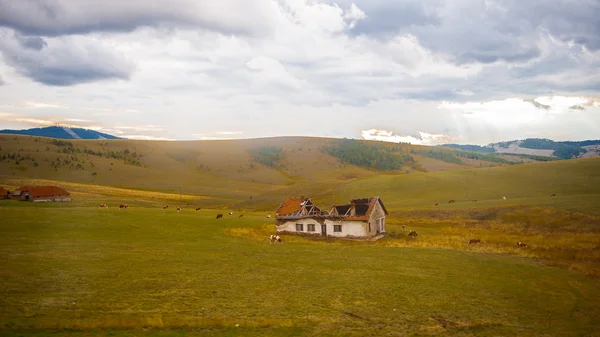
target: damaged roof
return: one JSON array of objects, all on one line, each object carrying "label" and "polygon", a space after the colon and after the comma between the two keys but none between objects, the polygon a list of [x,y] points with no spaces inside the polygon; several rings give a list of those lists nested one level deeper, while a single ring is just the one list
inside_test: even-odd
[{"label": "damaged roof", "polygon": [[320,217],[342,218],[348,220],[366,221],[371,215],[377,204],[380,205],[385,215],[389,214],[379,196],[367,198],[353,199],[349,204],[337,205],[332,206],[329,212],[323,212],[316,206],[312,202],[308,197],[285,197],[282,201],[276,212],[277,218],[289,218]]},{"label": "damaged roof", "polygon": [[315,206],[309,198],[301,196],[303,197],[285,197],[281,203],[276,213],[276,217],[280,218],[287,217],[285,218],[295,217],[293,218],[301,217],[320,216],[328,214],[322,211],[319,207]]},{"label": "damaged roof", "polygon": [[310,200],[309,198],[301,197],[285,197],[281,203],[276,213],[279,215],[283,215],[292,214],[297,212],[301,210],[303,205],[302,203]]},{"label": "damaged roof", "polygon": [[[345,220],[367,220],[375,208],[378,202],[383,210],[385,215],[389,215],[389,214],[379,196],[374,197],[368,198],[352,199],[349,205],[334,205],[332,209],[336,210],[338,215],[342,216]],[[344,216],[348,210],[350,210],[349,214],[355,213],[351,215]]]}]

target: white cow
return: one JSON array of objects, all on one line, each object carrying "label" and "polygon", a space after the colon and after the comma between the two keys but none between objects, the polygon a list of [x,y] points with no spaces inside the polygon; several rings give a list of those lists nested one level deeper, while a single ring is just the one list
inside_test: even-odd
[{"label": "white cow", "polygon": [[270,235],[269,237],[269,241],[271,244],[276,243],[283,244],[283,243],[280,236],[278,235]]}]

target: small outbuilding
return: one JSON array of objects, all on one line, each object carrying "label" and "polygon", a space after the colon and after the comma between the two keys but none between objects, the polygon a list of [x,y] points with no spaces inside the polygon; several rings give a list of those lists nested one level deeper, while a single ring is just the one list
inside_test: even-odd
[{"label": "small outbuilding", "polygon": [[4,188],[0,186],[0,200],[5,199],[10,199],[10,191],[9,191]]},{"label": "small outbuilding", "polygon": [[334,205],[328,212],[322,211],[319,207],[315,206],[309,198],[301,197],[285,197],[276,212],[276,222],[277,232],[292,232],[300,234],[340,237],[369,237],[378,235],[385,232],[386,217],[388,213],[381,199],[376,196],[371,198],[353,199],[349,204],[339,205]]},{"label": "small outbuilding", "polygon": [[11,199],[15,199],[23,201],[44,202],[62,202],[71,201],[70,193],[62,188],[55,186],[22,186],[15,190],[11,195]]}]

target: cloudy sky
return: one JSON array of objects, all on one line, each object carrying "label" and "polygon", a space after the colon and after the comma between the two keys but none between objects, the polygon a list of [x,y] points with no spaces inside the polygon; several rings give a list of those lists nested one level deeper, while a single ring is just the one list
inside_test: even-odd
[{"label": "cloudy sky", "polygon": [[287,135],[361,138],[411,142],[420,144],[459,143],[479,144],[532,137],[572,140],[600,138],[600,4],[598,0],[247,0],[0,0],[0,128],[25,128],[52,125],[81,126],[129,138],[178,140],[263,137]]}]

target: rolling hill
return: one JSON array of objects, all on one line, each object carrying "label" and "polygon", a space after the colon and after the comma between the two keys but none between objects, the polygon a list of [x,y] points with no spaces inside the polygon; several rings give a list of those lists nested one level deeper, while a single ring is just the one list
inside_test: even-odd
[{"label": "rolling hill", "polygon": [[553,141],[549,139],[527,138],[529,139],[493,143],[486,146],[473,145],[445,144],[439,146],[460,150],[481,153],[492,153],[514,155],[518,155],[525,158],[546,157],[554,157],[560,159],[571,159],[576,158],[591,157],[600,155],[600,140],[572,141]]},{"label": "rolling hill", "polygon": [[[237,140],[199,141],[81,140],[66,141],[39,137],[1,135],[0,140],[0,184],[14,186],[35,181],[58,181],[77,191],[83,191],[89,186],[153,192],[157,202],[167,195],[187,195],[187,203],[217,207],[230,207],[268,210],[277,205],[283,195],[308,195],[327,205],[366,195],[379,195],[395,209],[429,207],[436,202],[444,203],[448,199],[459,200],[453,207],[473,207],[474,203],[460,201],[478,199],[478,205],[497,205],[502,195],[508,196],[508,202],[535,203],[536,199],[554,193],[579,196],[567,203],[562,199],[561,206],[571,209],[600,208],[598,193],[592,186],[600,185],[597,175],[600,162],[597,158],[547,162],[510,162],[488,153],[475,158],[464,157],[470,152],[402,144],[303,137],[289,137]],[[382,164],[373,162],[381,161],[396,167],[384,169],[373,167]],[[543,199],[551,204],[555,199]]]},{"label": "rolling hill", "polygon": [[62,139],[122,139],[120,138],[109,134],[98,132],[98,131],[80,128],[75,128],[52,126],[53,127],[36,128],[21,130],[0,130],[0,134],[11,134],[35,136]]}]

